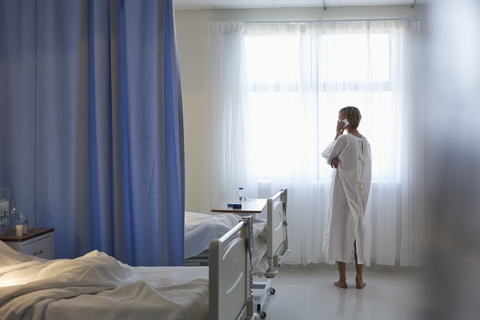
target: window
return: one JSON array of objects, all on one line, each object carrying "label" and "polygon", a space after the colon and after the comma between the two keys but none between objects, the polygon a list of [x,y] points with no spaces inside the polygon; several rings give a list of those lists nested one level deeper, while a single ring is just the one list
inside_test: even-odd
[{"label": "window", "polygon": [[[393,138],[394,130],[388,129],[395,120],[395,114],[391,106],[391,99],[390,36],[386,34],[349,33],[320,35],[312,41],[302,34],[290,35],[281,34],[264,36],[248,35],[244,38],[246,51],[248,88],[252,119],[253,147],[257,156],[256,166],[259,172],[265,175],[282,172],[291,175],[295,172],[295,164],[300,152],[311,152],[319,168],[312,164],[313,175],[320,179],[329,179],[330,171],[325,169],[325,163],[319,155],[333,138],[338,109],[348,105],[356,105],[362,112],[363,119],[359,129],[369,140],[371,144],[380,145]],[[281,158],[272,159],[278,149],[287,145],[292,152]],[[373,160],[373,173],[376,179],[384,175],[378,161]],[[307,144],[313,150],[309,151],[301,150],[301,144]],[[372,148],[373,159],[380,149]]]}]

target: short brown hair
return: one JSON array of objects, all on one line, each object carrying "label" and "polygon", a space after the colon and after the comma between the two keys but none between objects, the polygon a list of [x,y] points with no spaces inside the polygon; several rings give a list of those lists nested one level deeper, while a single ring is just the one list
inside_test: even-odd
[{"label": "short brown hair", "polygon": [[359,109],[353,106],[348,106],[343,108],[338,112],[343,116],[343,117],[347,119],[351,127],[354,129],[358,127],[362,117]]}]

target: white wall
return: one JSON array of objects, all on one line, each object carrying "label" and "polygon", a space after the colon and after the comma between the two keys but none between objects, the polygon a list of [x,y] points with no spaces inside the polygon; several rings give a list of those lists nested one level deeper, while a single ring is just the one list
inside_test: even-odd
[{"label": "white wall", "polygon": [[425,8],[417,5],[413,9],[409,6],[384,6],[380,7],[334,7],[325,9],[321,8],[294,8],[272,9],[238,10],[216,10],[176,11],[175,16],[183,101],[185,136],[186,190],[186,211],[202,212],[203,205],[204,163],[204,136],[205,76],[206,68],[208,21],[295,21],[318,20],[387,19],[403,18],[408,19],[421,19]]}]

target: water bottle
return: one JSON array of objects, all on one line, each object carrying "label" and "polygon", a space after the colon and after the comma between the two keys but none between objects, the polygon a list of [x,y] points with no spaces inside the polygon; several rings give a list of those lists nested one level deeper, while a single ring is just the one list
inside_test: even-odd
[{"label": "water bottle", "polygon": [[243,201],[244,200],[243,193],[243,187],[240,187],[239,190],[239,201]]}]

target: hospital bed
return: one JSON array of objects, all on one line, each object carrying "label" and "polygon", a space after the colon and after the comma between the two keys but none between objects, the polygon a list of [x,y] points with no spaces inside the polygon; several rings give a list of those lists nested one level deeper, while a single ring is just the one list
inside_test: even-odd
[{"label": "hospital bed", "polygon": [[[271,279],[275,277],[278,273],[277,268],[280,266],[285,254],[289,252],[288,246],[287,221],[287,189],[281,189],[278,193],[266,200],[266,220],[254,219],[253,229],[254,245],[252,260],[252,264],[255,274],[259,276],[265,276],[268,280],[261,282],[257,281],[252,284],[252,288],[262,290],[260,296],[255,303],[256,311],[262,318],[266,318],[266,313],[263,307],[268,294],[274,294],[275,290],[271,285]],[[185,237],[185,265],[204,265],[208,263],[208,251],[202,251],[204,248],[205,238],[215,237],[215,232],[229,227],[242,217],[231,213],[225,213],[214,215],[205,215],[186,212]],[[195,256],[191,255],[201,252]]]},{"label": "hospital bed", "polygon": [[[50,320],[67,319],[71,320],[82,319],[154,319],[173,320],[188,319],[197,320],[254,319],[253,304],[250,294],[251,270],[249,261],[251,244],[251,222],[247,219],[240,222],[224,236],[210,243],[210,267],[130,267],[101,252],[95,251],[76,259],[66,259],[48,260],[26,255],[12,249],[0,241],[0,319],[41,319]],[[239,232],[242,236],[236,237]]]},{"label": "hospital bed", "polygon": [[[242,219],[242,215],[232,213],[214,214],[216,215],[191,212],[185,212],[184,255],[186,266],[208,266],[209,258],[209,243],[214,239],[218,239],[236,225]],[[268,262],[266,258],[267,246],[267,233],[266,229],[267,219],[253,219],[253,227],[254,247],[252,259],[252,263],[255,273],[263,275],[268,270]]]},{"label": "hospital bed", "polygon": [[[266,268],[262,265],[259,269],[259,274],[264,275],[268,278],[273,277],[277,274],[275,268],[280,265],[283,258],[288,249],[287,218],[286,210],[287,208],[287,189],[281,189],[277,194],[266,200],[266,219],[253,219],[254,237],[258,252],[265,260]],[[214,214],[206,214],[190,212],[185,212],[185,236],[184,241],[185,245],[184,256],[186,265],[197,265],[208,264],[208,245],[210,241],[217,238],[238,223],[242,216],[241,214],[230,213]]]}]

